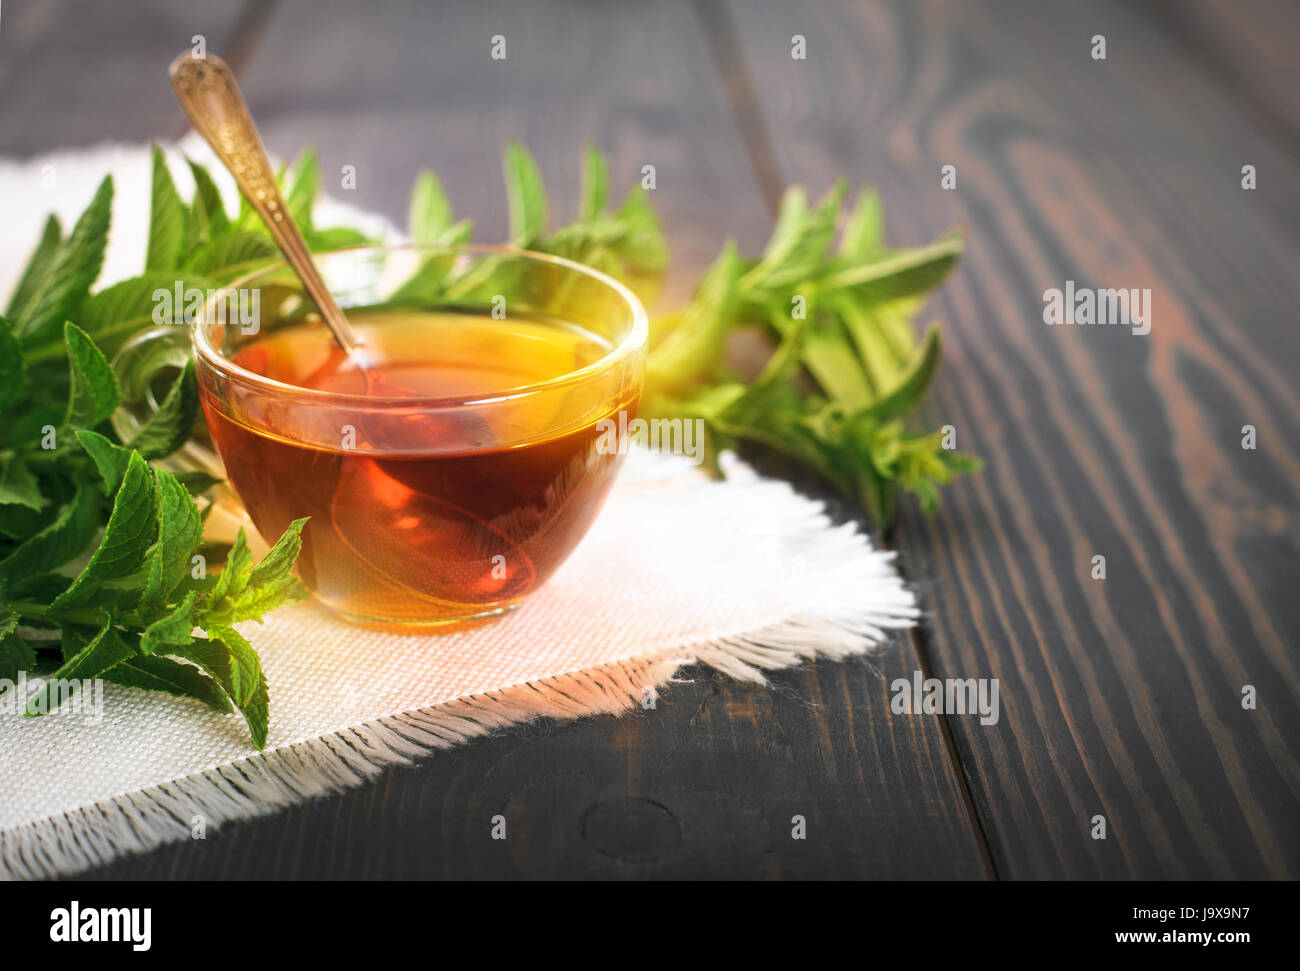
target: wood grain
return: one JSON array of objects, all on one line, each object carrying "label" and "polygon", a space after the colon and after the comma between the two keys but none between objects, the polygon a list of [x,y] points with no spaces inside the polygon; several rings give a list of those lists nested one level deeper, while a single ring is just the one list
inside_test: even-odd
[{"label": "wood grain", "polygon": [[134,142],[177,137],[186,127],[184,116],[165,80],[167,65],[176,55],[191,48],[195,35],[202,35],[209,49],[227,51],[232,64],[238,70],[254,45],[265,18],[276,8],[274,0],[215,0],[207,3],[175,3],[164,0],[136,0],[128,5],[85,0],[12,0],[4,5],[0,45],[0,155],[20,158],[57,148],[108,142]]},{"label": "wood grain", "polygon": [[[776,675],[769,692],[697,672],[692,683],[669,686],[653,713],[523,727],[383,774],[372,784],[95,870],[94,878],[181,877],[782,877],[979,878],[989,873],[951,754],[935,720],[889,716],[887,685],[918,668],[912,644],[899,639],[871,662],[820,663]],[[689,5],[492,4],[448,5],[283,2],[276,7],[240,80],[271,151],[290,156],[308,142],[318,145],[328,192],[402,221],[410,185],[422,165],[438,170],[459,213],[476,217],[479,240],[498,241],[506,234],[498,160],[503,141],[516,137],[532,148],[551,186],[553,213],[570,214],[576,206],[578,150],[585,138],[597,140],[612,158],[616,185],[629,185],[646,163],[657,166],[656,204],[668,228],[676,264],[667,299],[680,301],[729,234],[756,251],[766,239],[770,219],[706,39]],[[134,117],[135,92],[165,88],[164,66],[175,51],[159,42],[135,59],[156,59],[159,75],[123,76],[116,112]],[[25,144],[43,148],[74,137],[76,100],[55,132],[28,131]],[[356,195],[342,193],[337,175],[344,164],[357,166]],[[488,57],[496,32],[508,38],[505,62]],[[508,840],[490,839],[492,816],[506,816]],[[808,840],[790,838],[794,815],[807,818]]]},{"label": "wood grain", "polygon": [[1300,142],[1300,105],[1294,95],[1300,82],[1300,62],[1295,58],[1293,38],[1300,32],[1300,6],[1286,0],[1203,0],[1197,3],[1179,3],[1175,0],[1161,0],[1138,9],[1148,11],[1162,30],[1171,31],[1197,63],[1202,74],[1217,81],[1216,86],[1262,126],[1269,129],[1273,139],[1294,149]]},{"label": "wood grain", "polygon": [[[950,338],[930,420],[957,426],[959,445],[986,457],[985,473],[954,490],[935,522],[910,514],[898,532],[909,570],[930,592],[933,622],[922,646],[940,677],[999,677],[1004,715],[996,727],[950,719],[999,874],[1011,877],[1294,877],[1300,869],[1297,667],[1300,616],[1289,588],[1300,564],[1300,441],[1294,384],[1297,166],[1285,136],[1249,113],[1171,30],[1119,3],[1053,9],[1049,18],[1015,3],[841,3],[794,12],[776,4],[732,6],[784,178],[825,184],[838,173],[880,186],[895,239],[918,244],[957,220],[967,226],[967,259],[935,305]],[[1120,328],[1049,328],[1042,323],[1042,293],[1071,279],[1083,286],[1151,287],[1155,322],[1147,338]],[[1239,185],[1245,162],[1270,175],[1253,193]],[[793,33],[808,37],[808,61],[789,58]],[[1241,449],[1241,425],[1259,428],[1259,450]],[[1096,33],[1108,36],[1107,61],[1088,57]],[[1259,710],[1242,710],[1242,685],[1259,689]],[[1107,816],[1109,839],[1091,839],[1091,817]],[[1107,556],[1108,579],[1091,579],[1091,556]],[[957,190],[939,186],[943,164],[957,166]]]},{"label": "wood grain", "polygon": [[[933,522],[908,508],[896,535],[909,575],[926,597],[929,624],[914,643],[896,642],[873,663],[819,664],[777,675],[771,694],[706,676],[666,691],[657,710],[614,719],[530,725],[381,775],[376,783],[96,870],[95,877],[638,877],[1295,877],[1299,871],[1300,605],[1291,590],[1300,567],[1300,396],[1295,387],[1299,189],[1286,9],[1273,3],[1092,5],[844,0],[823,4],[531,5],[167,4],[129,25],[103,4],[9,2],[0,34],[0,152],[17,155],[103,139],[174,135],[180,119],[161,78],[164,64],[199,31],[244,50],[243,85],[274,152],[317,143],[333,195],[342,164],[357,166],[356,203],[400,220],[415,171],[431,164],[486,241],[505,236],[497,157],[505,138],[525,140],[547,174],[557,214],[575,208],[577,145],[590,136],[606,148],[623,185],[652,163],[677,263],[667,299],[679,300],[728,234],[752,252],[764,242],[777,189],[791,179],[821,190],[838,174],[881,188],[893,240],[918,244],[958,221],[966,226],[968,255],[931,310],[946,325],[946,361],[926,420],[956,426],[959,445],[986,458],[984,474],[953,489]],[[1118,328],[1049,328],[1041,320],[1043,290],[1073,279],[1083,286],[1151,287],[1155,322],[1145,338]],[[1001,721],[889,715],[887,684],[920,668],[939,677],[998,677]],[[59,63],[72,54],[108,81],[97,91],[72,87]],[[490,818],[504,814],[511,838],[490,840]],[[792,815],[808,818],[809,840],[790,840]],[[957,166],[957,191],[939,187],[942,164]],[[495,33],[507,36],[507,61],[487,56]],[[1241,165],[1257,166],[1258,189],[1241,190]],[[1241,450],[1241,425],[1257,427],[1259,448]],[[1107,60],[1087,56],[1096,33],[1107,35]],[[808,60],[789,57],[793,34],[806,36]],[[1258,709],[1241,709],[1242,685],[1258,688]],[[1108,818],[1105,842],[1088,834],[1096,813]],[[1094,554],[1107,556],[1107,580],[1090,577]]]},{"label": "wood grain", "polygon": [[[875,671],[864,662],[822,664],[774,676],[772,691],[746,689],[710,676],[665,690],[657,710],[623,717],[527,725],[430,758],[413,767],[391,769],[363,787],[209,832],[207,840],[172,845],[89,872],[90,879],[437,878],[507,879],[514,878],[866,878],[899,879],[980,878],[980,855],[950,837],[957,808],[935,783],[948,773],[946,752],[932,743],[919,719],[881,726],[862,712],[888,702],[879,674],[898,675],[889,659]],[[791,818],[806,817],[808,839],[792,840]],[[507,840],[491,839],[494,815],[506,819]],[[909,765],[908,779],[900,779],[899,762]]]},{"label": "wood grain", "polygon": [[[729,235],[751,248],[762,246],[770,223],[752,181],[749,162],[691,11],[683,4],[597,11],[575,0],[539,5],[516,2],[435,5],[395,1],[361,12],[347,0],[320,3],[286,2],[240,81],[270,150],[291,156],[307,143],[318,146],[327,191],[404,223],[409,190],[420,167],[438,172],[458,213],[473,216],[478,240],[498,242],[507,238],[507,208],[500,166],[501,149],[511,138],[525,143],[536,157],[551,190],[551,212],[556,223],[572,219],[577,209],[580,150],[586,140],[597,143],[609,157],[615,192],[639,182],[644,165],[656,167],[656,201],[673,247],[674,263],[665,302],[681,303]],[[340,190],[340,167],[350,164],[358,169],[355,193]],[[506,59],[491,59],[492,38],[500,34],[506,41]]]}]

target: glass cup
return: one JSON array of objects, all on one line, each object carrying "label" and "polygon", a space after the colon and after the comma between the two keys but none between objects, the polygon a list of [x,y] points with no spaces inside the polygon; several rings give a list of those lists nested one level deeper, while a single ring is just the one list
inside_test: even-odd
[{"label": "glass cup", "polygon": [[515,606],[551,576],[591,526],[615,477],[623,448],[609,449],[608,420],[634,416],[643,378],[647,320],[638,299],[622,284],[593,269],[557,257],[496,247],[361,246],[316,256],[323,278],[358,332],[362,345],[350,358],[339,351],[295,276],[283,262],[259,269],[206,296],[202,317],[190,327],[161,326],[124,345],[115,362],[129,400],[114,421],[127,437],[156,405],[148,378],[162,360],[178,366],[192,349],[199,394],[213,450],[192,443],[182,460],[225,477],[263,538],[274,540],[294,520],[307,516],[297,573],[318,600],[352,622],[384,629],[420,629],[498,614]]}]

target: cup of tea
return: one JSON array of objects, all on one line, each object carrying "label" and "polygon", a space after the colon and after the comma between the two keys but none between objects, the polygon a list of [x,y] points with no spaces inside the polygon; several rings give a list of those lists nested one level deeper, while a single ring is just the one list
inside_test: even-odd
[{"label": "cup of tea", "polygon": [[553,574],[593,524],[614,479],[624,449],[608,447],[610,421],[634,416],[643,378],[647,319],[632,291],[595,269],[548,255],[481,245],[433,246],[360,246],[316,256],[321,274],[358,335],[359,347],[350,354],[340,348],[292,272],[282,263],[265,266],[206,296],[202,317],[186,329],[166,325],[138,336],[118,356],[127,368],[187,334],[211,442],[229,484],[263,537],[276,537],[295,519],[307,517],[297,574],[320,602],[350,621],[386,629],[419,629],[498,614],[519,604]]}]

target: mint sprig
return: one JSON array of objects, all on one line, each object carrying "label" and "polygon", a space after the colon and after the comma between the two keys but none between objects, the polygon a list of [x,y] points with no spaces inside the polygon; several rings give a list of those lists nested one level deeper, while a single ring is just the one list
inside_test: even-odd
[{"label": "mint sprig", "polygon": [[[91,678],[192,698],[220,712],[240,711],[258,749],[266,745],[269,713],[268,689],[256,651],[232,626],[307,596],[291,570],[301,544],[302,519],[293,523],[260,564],[254,565],[242,530],[224,568],[205,559],[202,515],[193,495],[213,485],[211,478],[150,465],[181,447],[192,433],[199,407],[192,363],[179,370],[159,408],[128,443],[118,440],[107,422],[122,393],[107,356],[136,331],[152,324],[152,292],[159,287],[212,285],[189,266],[214,267],[214,251],[264,258],[273,252],[230,221],[206,172],[195,166],[198,189],[191,204],[181,200],[160,153],[155,151],[151,227],[144,275],[90,294],[103,260],[113,188],[107,178],[67,239],[52,217],[0,321],[0,678],[13,682],[21,670],[71,682]],[[69,696],[48,687],[26,701],[28,715],[46,714]],[[241,270],[216,260],[224,279]],[[316,194],[308,177],[297,199]],[[81,318],[85,329],[63,318]]]},{"label": "mint sprig", "polygon": [[[912,318],[956,264],[962,251],[961,233],[951,232],[921,247],[897,248],[885,244],[879,197],[863,191],[846,213],[847,183],[842,180],[813,205],[799,185],[786,190],[769,243],[758,257],[744,257],[729,240],[685,307],[652,317],[646,386],[640,409],[643,417],[702,419],[711,456],[740,442],[772,449],[809,468],[866,509],[883,529],[892,524],[900,492],[916,495],[926,513],[938,507],[940,487],[981,467],[977,459],[948,448],[942,431],[916,430],[914,415],[928,393],[941,359],[941,338],[935,325],[918,341]],[[578,219],[551,231],[548,193],[536,163],[522,145],[509,144],[503,157],[512,243],[585,263],[627,283],[648,306],[656,301],[669,260],[668,248],[648,191],[637,185],[611,210],[609,165],[595,146],[584,148]],[[425,276],[420,293],[427,298],[503,292],[509,281],[497,278],[487,260],[458,280],[443,272]],[[451,226],[452,210],[435,177],[425,172],[417,186],[410,233],[419,240],[436,240],[426,226]],[[774,348],[767,364],[757,376],[740,375],[728,360],[729,339],[739,331],[756,331]]]},{"label": "mint sprig", "polygon": [[[0,563],[0,632],[0,678],[14,679],[18,670],[36,668],[39,650],[52,642],[40,633],[57,630],[62,663],[49,675],[53,679],[103,678],[126,685],[196,698],[219,711],[239,710],[246,719],[255,746],[265,746],[268,724],[267,690],[256,653],[231,625],[304,598],[306,593],[290,572],[298,551],[303,520],[295,521],[258,566],[252,566],[242,529],[225,570],[209,578],[201,555],[202,531],[200,511],[187,489],[163,467],[151,467],[138,449],[117,445],[96,431],[76,427],[73,447],[42,468],[42,481],[52,486],[58,480],[82,484],[55,521],[25,542],[9,540]],[[53,708],[53,697],[47,691],[29,700],[28,714],[43,714]],[[79,570],[59,572],[90,548],[90,556]],[[107,515],[97,542],[87,543],[105,506]],[[98,485],[111,487],[112,505],[104,503]],[[70,354],[78,331],[67,325]]]},{"label": "mint sprig", "polygon": [[[979,468],[978,459],[945,447],[943,433],[912,430],[912,416],[925,398],[938,368],[941,344],[936,325],[918,342],[911,320],[928,294],[954,268],[962,249],[961,235],[951,232],[930,245],[909,249],[889,249],[882,238],[879,199],[864,191],[845,219],[846,183],[840,182],[813,206],[799,186],[787,190],[769,244],[757,259],[743,259],[729,242],[686,309],[652,322],[658,333],[648,359],[645,410],[649,415],[703,419],[710,432],[713,451],[742,442],[759,443],[813,470],[843,494],[860,502],[883,529],[892,524],[900,491],[915,494],[928,513],[939,503],[938,487]],[[747,381],[731,369],[725,356],[728,338],[743,329],[765,334],[776,349],[758,378]]]}]

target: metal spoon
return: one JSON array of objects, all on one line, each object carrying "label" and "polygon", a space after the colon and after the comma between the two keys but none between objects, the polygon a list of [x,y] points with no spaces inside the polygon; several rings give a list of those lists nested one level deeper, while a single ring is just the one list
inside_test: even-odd
[{"label": "metal spoon", "polygon": [[[228,169],[246,198],[258,213],[319,310],[341,351],[363,373],[367,395],[414,396],[413,392],[388,378],[376,367],[319,274],[302,235],[285,206],[257,130],[231,70],[221,58],[210,54],[200,58],[187,51],[173,61],[168,71],[177,97],[190,120]],[[428,415],[431,442],[455,432],[471,442],[484,445],[494,439],[488,424],[470,410],[447,415]]]},{"label": "metal spoon", "polygon": [[315,303],[341,350],[350,356],[359,343],[355,333],[318,272],[303,237],[286,208],[255,125],[233,75],[225,61],[213,55],[198,57],[187,51],[170,64],[169,75],[177,97],[194,126],[231,173],[245,197],[263,221],[288,262]]}]

